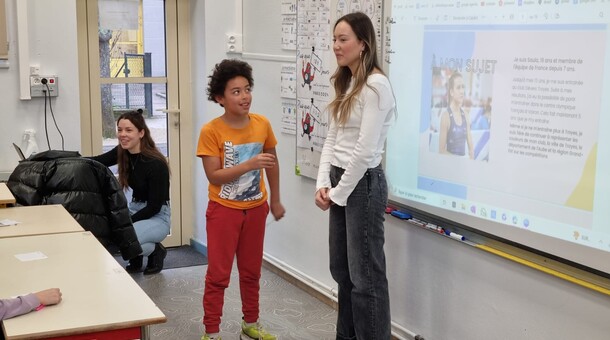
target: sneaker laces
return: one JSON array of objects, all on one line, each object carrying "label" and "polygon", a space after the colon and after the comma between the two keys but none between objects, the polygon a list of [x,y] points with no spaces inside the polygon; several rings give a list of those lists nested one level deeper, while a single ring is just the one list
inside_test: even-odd
[{"label": "sneaker laces", "polygon": [[[256,323],[255,330],[257,331],[258,335],[258,340],[263,340],[265,336],[272,336],[272,334],[266,331],[263,327],[260,322],[257,321]],[[244,321],[244,326],[247,327],[247,325]]]},{"label": "sneaker laces", "polygon": [[259,340],[261,340],[267,335],[271,335],[263,329],[262,325],[258,322],[256,324],[256,328],[259,334]]}]

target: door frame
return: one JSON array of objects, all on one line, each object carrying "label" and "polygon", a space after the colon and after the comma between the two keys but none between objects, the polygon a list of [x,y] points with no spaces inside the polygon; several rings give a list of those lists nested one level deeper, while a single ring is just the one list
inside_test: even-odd
[{"label": "door frame", "polygon": [[[192,95],[191,84],[191,40],[190,7],[189,0],[165,0],[166,24],[166,42],[170,37],[176,40],[177,49],[166,48],[167,78],[171,75],[177,76],[176,86],[172,86],[162,77],[145,78],[150,82],[167,83],[167,97],[177,98],[173,105],[168,100],[168,130],[179,129],[178,143],[168,143],[172,176],[178,175],[179,180],[174,180],[170,189],[172,213],[172,236],[163,242],[169,247],[189,244],[194,233],[193,188],[187,184],[193,183],[193,160],[194,156],[193,135]],[[98,18],[97,0],[76,1],[79,84],[80,88],[81,150],[84,155],[93,155],[102,153],[101,109],[97,103],[101,102],[99,84],[114,83],[113,79],[99,80],[99,48],[97,28],[97,21],[89,22],[89,17]],[[142,78],[121,79],[120,83],[142,83]]]}]

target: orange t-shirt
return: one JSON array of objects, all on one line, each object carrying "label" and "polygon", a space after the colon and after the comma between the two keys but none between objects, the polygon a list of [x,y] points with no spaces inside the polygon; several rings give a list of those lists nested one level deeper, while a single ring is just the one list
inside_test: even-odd
[{"label": "orange t-shirt", "polygon": [[[220,158],[222,168],[228,168],[244,162],[267,149],[274,148],[277,141],[267,118],[259,114],[249,113],[250,121],[246,128],[236,129],[229,126],[219,117],[214,119],[202,127],[198,141],[197,152],[197,157],[210,156]],[[249,209],[262,204],[268,199],[263,177],[263,168],[247,172],[233,181],[220,185],[208,184],[209,199],[230,208],[241,209]]]}]

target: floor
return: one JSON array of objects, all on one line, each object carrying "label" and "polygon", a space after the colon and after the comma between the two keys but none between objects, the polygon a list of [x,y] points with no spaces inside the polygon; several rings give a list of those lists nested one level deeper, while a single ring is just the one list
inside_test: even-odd
[{"label": "floor", "polygon": [[[265,268],[263,268],[261,281],[260,320],[268,331],[283,340],[314,339],[335,339],[336,310]],[[185,340],[189,339],[196,340],[200,339],[204,330],[202,322],[203,309],[202,300],[205,273],[207,266],[194,266],[174,269],[167,269],[156,275],[145,276],[141,274],[132,274],[134,279],[151,298],[169,319],[166,323],[150,326],[150,338],[167,340],[176,339]],[[237,272],[234,267],[229,288],[225,291],[225,302],[221,327],[222,340],[239,339],[241,316],[241,305]]]}]

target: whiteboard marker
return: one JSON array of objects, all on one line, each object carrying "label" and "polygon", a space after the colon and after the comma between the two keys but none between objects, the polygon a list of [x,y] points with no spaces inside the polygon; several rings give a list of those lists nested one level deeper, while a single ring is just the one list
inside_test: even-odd
[{"label": "whiteboard marker", "polygon": [[463,241],[465,240],[465,237],[459,234],[452,232],[451,232],[447,230],[446,232],[445,230],[445,234],[450,237],[458,240]]},{"label": "whiteboard marker", "polygon": [[434,224],[428,223],[424,225],[425,228],[432,231],[436,232],[440,232],[442,228]]},{"label": "whiteboard marker", "polygon": [[437,225],[432,223],[429,223],[427,224],[429,229],[433,230],[434,231],[439,232],[443,229],[441,227]]},{"label": "whiteboard marker", "polygon": [[411,223],[417,225],[421,227],[425,227],[425,223],[424,222],[414,218],[412,218],[408,221]]}]

